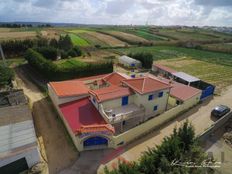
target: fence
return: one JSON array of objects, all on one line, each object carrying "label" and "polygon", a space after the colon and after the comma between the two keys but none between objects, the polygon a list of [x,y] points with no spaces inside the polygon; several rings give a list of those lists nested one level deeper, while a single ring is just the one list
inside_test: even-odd
[{"label": "fence", "polygon": [[225,123],[231,118],[232,118],[232,112],[230,113],[229,113],[218,120],[210,127],[204,132],[198,136],[198,137],[201,143],[202,142],[203,142],[208,139],[210,135],[216,131],[218,129],[224,126]]},{"label": "fence", "polygon": [[182,112],[186,111],[187,109],[192,107],[193,105],[193,103],[187,103],[189,102],[185,103],[169,110],[160,115],[145,122],[119,135],[115,136],[113,136],[113,139],[115,148],[116,148],[121,145],[124,145],[139,137],[146,134],[165,123],[173,119]]}]

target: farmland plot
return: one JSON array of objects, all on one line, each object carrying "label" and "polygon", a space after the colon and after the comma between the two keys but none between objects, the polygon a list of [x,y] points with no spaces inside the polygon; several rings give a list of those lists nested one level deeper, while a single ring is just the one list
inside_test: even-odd
[{"label": "farmland plot", "polygon": [[167,29],[162,29],[153,33],[159,35],[168,37],[172,39],[186,41],[192,40],[195,41],[219,41],[223,38],[221,38],[217,35],[202,33],[204,32],[192,31],[179,30]]},{"label": "farmland plot", "polygon": [[126,45],[126,43],[118,39],[108,35],[96,32],[88,32],[89,35],[96,38],[106,44],[112,47],[116,47],[120,46],[122,47]]},{"label": "farmland plot", "polygon": [[75,34],[69,34],[69,36],[70,36],[72,41],[74,45],[76,45],[84,47],[89,46],[89,43],[85,40]]},{"label": "farmland plot", "polygon": [[27,31],[29,32],[0,32],[0,40],[5,40],[20,39],[28,39],[35,38],[37,34],[38,33],[31,31]]},{"label": "farmland plot", "polygon": [[198,60],[196,60],[189,58],[175,58],[173,59],[169,59],[157,61],[154,63],[158,63],[169,67],[174,69],[178,71],[182,71],[195,76],[201,79],[214,85],[216,85],[216,93],[221,93],[226,87],[231,85],[232,83],[232,68],[229,66],[225,66],[212,63]]},{"label": "farmland plot", "polygon": [[105,31],[103,32],[111,35],[112,35],[112,36],[117,38],[123,41],[127,42],[131,44],[136,44],[143,43],[148,44],[151,42],[141,37],[131,34],[123,32],[117,31]]}]

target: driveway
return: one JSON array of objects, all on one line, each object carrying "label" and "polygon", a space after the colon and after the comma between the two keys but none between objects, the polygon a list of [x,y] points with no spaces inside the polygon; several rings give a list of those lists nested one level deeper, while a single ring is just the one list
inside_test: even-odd
[{"label": "driveway", "polygon": [[32,83],[26,72],[20,68],[16,70],[16,79],[18,86],[23,89],[25,94],[26,94],[30,101],[30,105],[32,106],[32,110],[33,116],[36,132],[40,146],[40,150],[43,158],[46,163],[47,161],[48,167],[48,171],[44,173],[54,174],[71,165],[78,159],[78,153],[73,144],[67,133],[65,128],[62,123],[58,118],[58,116],[55,111],[53,106],[49,99],[45,97],[41,91]]},{"label": "driveway", "polygon": [[[160,129],[153,132],[134,142],[126,146],[125,147],[123,153],[120,154],[120,157],[130,161],[138,160],[140,157],[143,151],[147,150],[148,147],[154,147],[155,145],[159,145],[162,141],[164,137],[170,135],[175,127],[179,127],[182,123],[188,119],[191,122],[195,129],[196,134],[198,135],[200,134],[214,123],[215,119],[211,118],[210,113],[212,109],[213,108],[217,105],[219,104],[223,104],[227,105],[232,108],[232,101],[231,103],[232,95],[232,87],[231,87],[220,96],[217,96],[210,100],[206,101],[205,101],[201,104],[191,109],[187,112],[180,116],[174,120],[162,126]],[[118,156],[106,164],[109,168],[113,167],[118,160]],[[105,165],[101,165],[98,170],[99,174],[100,173],[102,172]]]}]

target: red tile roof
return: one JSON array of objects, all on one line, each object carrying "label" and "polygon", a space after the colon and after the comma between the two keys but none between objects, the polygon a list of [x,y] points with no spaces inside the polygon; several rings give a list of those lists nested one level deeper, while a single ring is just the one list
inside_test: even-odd
[{"label": "red tile roof", "polygon": [[202,91],[193,87],[182,84],[176,82],[172,82],[172,84],[171,84],[173,88],[171,88],[170,93],[170,95],[177,98],[182,101],[185,101],[191,98],[196,95],[201,93]]},{"label": "red tile roof", "polygon": [[68,96],[72,96],[83,95],[88,94],[88,89],[84,84],[82,81],[73,80],[71,81],[53,82],[50,82],[49,84],[55,92],[57,96],[64,97]]},{"label": "red tile roof", "polygon": [[122,82],[124,83],[136,91],[141,94],[149,93],[150,92],[159,91],[159,90],[171,88],[172,87],[168,84],[152,78],[148,77],[143,77],[141,78],[137,78],[125,80]]},{"label": "red tile roof", "polygon": [[91,90],[90,93],[96,97],[97,101],[101,102],[104,101],[112,99],[114,99],[125,96],[128,96],[134,93],[127,87],[122,87],[111,85],[111,86],[103,88],[102,88],[95,90]]},{"label": "red tile roof", "polygon": [[92,81],[96,80],[101,79],[109,75],[110,74],[101,74],[103,75],[98,75],[87,77],[85,77],[77,79],[75,80],[81,81],[85,81],[94,80]]},{"label": "red tile roof", "polygon": [[154,65],[153,66],[165,71],[171,73],[171,74],[176,72],[178,72],[170,68],[160,64],[156,64]]},{"label": "red tile roof", "polygon": [[126,79],[125,77],[118,73],[114,72],[112,73],[102,79],[108,82],[113,85],[120,85],[122,81]]},{"label": "red tile roof", "polygon": [[79,100],[63,104],[59,106],[64,118],[67,122],[72,132],[76,134],[89,132],[104,131],[108,131],[112,133],[114,133],[114,128],[110,125],[106,123],[106,122],[91,102],[88,98],[84,98],[84,99]]},{"label": "red tile roof", "polygon": [[196,95],[201,93],[202,91],[196,88],[179,83],[174,81],[169,81],[171,80],[161,77],[155,77],[157,76],[149,75],[153,78],[157,78],[156,79],[164,82],[171,85],[172,87],[170,91],[170,95],[182,101],[185,101],[191,98]]}]

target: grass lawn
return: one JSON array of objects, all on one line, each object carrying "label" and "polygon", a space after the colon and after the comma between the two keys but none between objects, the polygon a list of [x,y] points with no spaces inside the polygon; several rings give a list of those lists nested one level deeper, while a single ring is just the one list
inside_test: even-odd
[{"label": "grass lawn", "polygon": [[82,67],[87,65],[88,64],[80,60],[79,59],[77,56],[76,58],[64,59],[53,62],[55,63],[60,67],[65,68],[69,68],[73,66],[78,67],[76,66]]},{"label": "grass lawn", "polygon": [[[13,67],[23,64],[23,63],[27,61],[23,58],[19,57],[20,58],[16,58],[6,59],[6,61],[8,66]],[[1,66],[3,63],[3,62],[1,59],[0,62]]]},{"label": "grass lawn", "polygon": [[84,47],[89,46],[89,43],[85,40],[75,34],[69,34],[69,36],[70,36],[72,41],[74,45],[76,45]]}]

